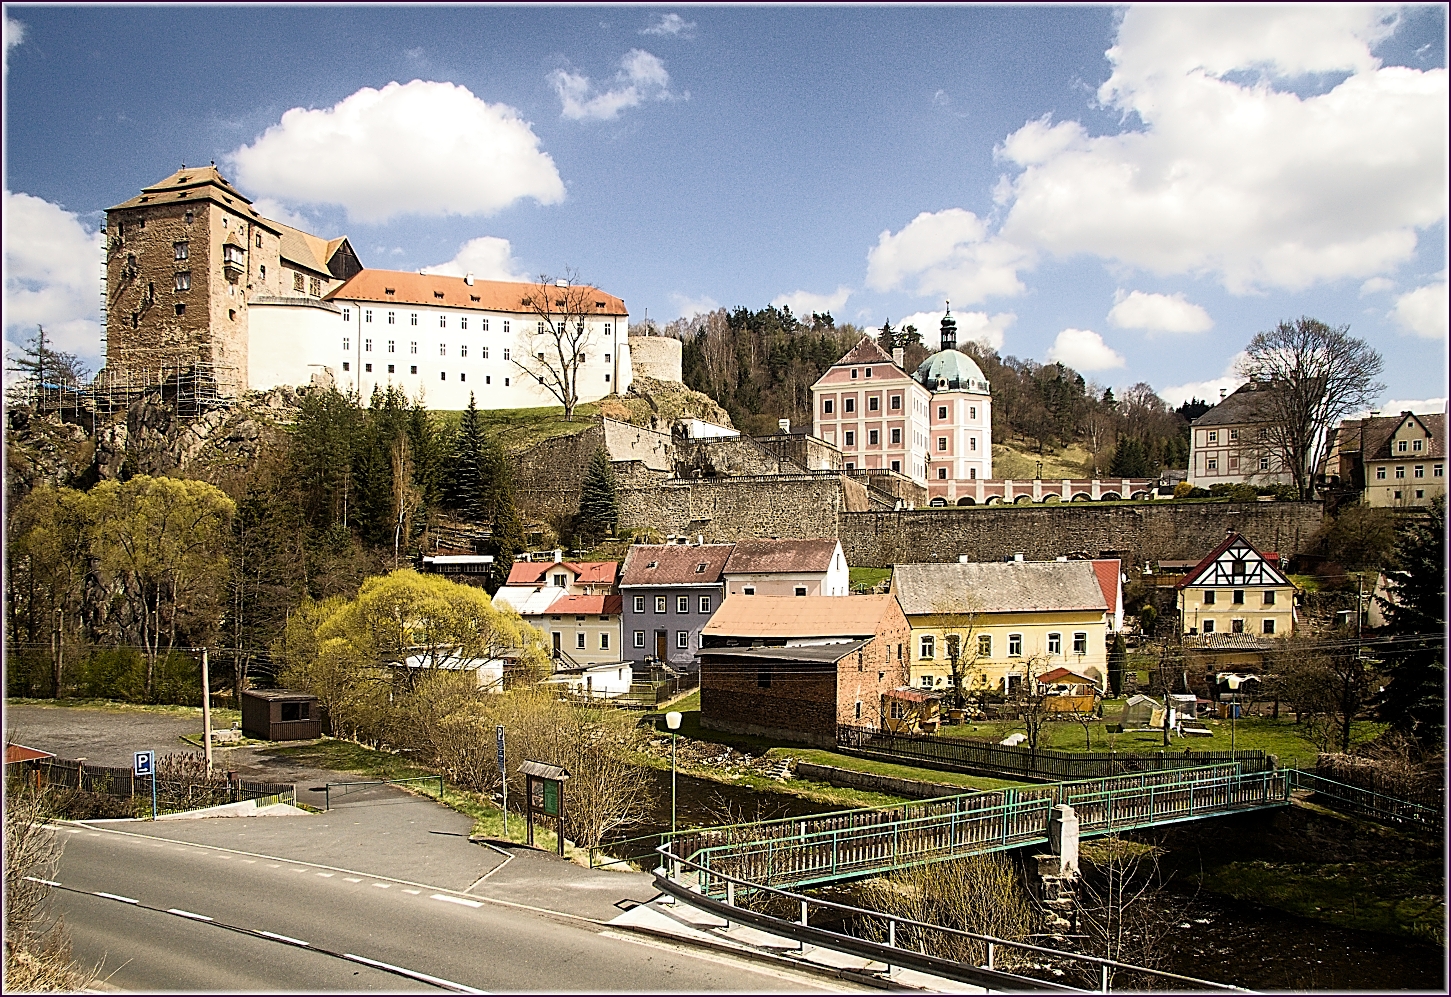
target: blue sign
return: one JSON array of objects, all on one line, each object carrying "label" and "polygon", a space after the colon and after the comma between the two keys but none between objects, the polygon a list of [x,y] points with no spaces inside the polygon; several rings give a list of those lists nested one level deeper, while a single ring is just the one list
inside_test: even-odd
[{"label": "blue sign", "polygon": [[505,734],[503,725],[496,725],[497,762],[502,772],[505,768]]},{"label": "blue sign", "polygon": [[134,752],[134,776],[150,776],[154,774],[154,767],[155,759],[153,750]]}]

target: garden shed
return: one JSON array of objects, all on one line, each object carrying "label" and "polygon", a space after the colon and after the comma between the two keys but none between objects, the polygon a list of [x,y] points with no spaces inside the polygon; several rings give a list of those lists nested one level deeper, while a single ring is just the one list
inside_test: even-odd
[{"label": "garden shed", "polygon": [[322,723],[320,707],[316,696],[308,693],[282,689],[244,690],[241,697],[242,728],[245,736],[270,741],[301,740],[319,738],[322,734]]}]

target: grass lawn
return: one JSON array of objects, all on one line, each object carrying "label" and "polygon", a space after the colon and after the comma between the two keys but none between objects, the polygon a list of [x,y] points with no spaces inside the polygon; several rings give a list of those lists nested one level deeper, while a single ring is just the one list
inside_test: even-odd
[{"label": "grass lawn", "polygon": [[891,574],[891,568],[858,568],[854,567],[849,569],[849,583],[851,591],[869,591],[878,584],[890,578]]},{"label": "grass lawn", "polygon": [[[23,705],[50,708],[72,708],[96,710],[119,713],[136,712],[178,717],[191,717],[197,720],[199,733],[201,728],[202,708],[167,704],[135,704],[103,699],[51,699],[8,697],[6,703],[12,705]],[[240,722],[241,715],[239,710],[214,706],[211,711],[213,729],[228,728],[235,722]]]},{"label": "grass lawn", "polygon": [[[1162,732],[1133,730],[1118,734],[1108,734],[1105,720],[1090,720],[1087,743],[1083,726],[1074,721],[1056,721],[1044,725],[1040,748],[1063,751],[1153,752],[1163,750],[1178,753],[1188,748],[1197,751],[1229,751],[1258,749],[1277,756],[1281,767],[1312,766],[1319,749],[1310,739],[1308,730],[1284,715],[1279,721],[1264,717],[1248,717],[1235,722],[1231,740],[1231,721],[1206,718],[1199,723],[1213,733],[1210,737],[1181,737],[1171,734],[1168,749],[1164,749]],[[999,741],[1016,732],[1026,732],[1024,725],[1016,721],[1000,721],[941,728],[941,736],[971,737]],[[1352,726],[1352,741],[1357,744],[1372,740],[1385,730],[1386,724],[1370,721],[1356,721]],[[1117,717],[1122,701],[1107,701],[1103,712],[1110,723]]]}]

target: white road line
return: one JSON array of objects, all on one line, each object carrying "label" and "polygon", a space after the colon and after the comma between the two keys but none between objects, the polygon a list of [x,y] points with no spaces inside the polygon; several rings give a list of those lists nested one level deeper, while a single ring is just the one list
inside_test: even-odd
[{"label": "white road line", "polygon": [[331,878],[336,874],[329,872],[319,872],[315,874],[320,877],[327,878]]},{"label": "white road line", "polygon": [[190,919],[206,922],[211,922],[214,918],[175,908],[167,909],[167,913]]},{"label": "white road line", "polygon": [[406,888],[402,891],[414,895],[419,895],[421,891],[416,889],[410,889]]},{"label": "white road line", "polygon": [[53,887],[61,887],[60,883],[46,879],[29,876],[23,877],[27,881],[34,882]]},{"label": "white road line", "polygon": [[343,877],[347,882],[357,883],[361,882],[361,879],[353,877]]},{"label": "white road line", "polygon": [[257,860],[253,859],[244,859],[246,858],[240,860],[241,862],[249,864],[255,864]]},{"label": "white road line", "polygon": [[344,953],[343,958],[354,962],[388,970],[409,977],[462,993],[475,994],[486,994],[490,992],[473,988],[451,981],[349,953]]},{"label": "white road line", "polygon": [[139,900],[105,892],[95,891],[93,895],[130,904],[138,904]]},{"label": "white road line", "polygon": [[280,934],[267,931],[257,931],[259,935],[290,944],[302,947],[310,947],[308,942]]},{"label": "white road line", "polygon": [[460,897],[449,896],[441,894],[432,894],[431,899],[448,902],[473,908],[478,908],[483,906],[482,902],[465,899]]},{"label": "white road line", "polygon": [[374,887],[378,888],[387,889],[391,888],[392,884],[384,883],[375,883],[370,884]]}]

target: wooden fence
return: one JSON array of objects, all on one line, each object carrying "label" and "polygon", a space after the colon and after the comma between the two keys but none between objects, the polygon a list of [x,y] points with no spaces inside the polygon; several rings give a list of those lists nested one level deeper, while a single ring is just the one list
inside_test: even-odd
[{"label": "wooden fence", "polygon": [[837,745],[848,753],[901,764],[910,764],[952,771],[1031,780],[1054,781],[1097,778],[1142,772],[1168,771],[1222,764],[1238,764],[1243,772],[1272,771],[1274,760],[1259,749],[1235,752],[1212,751],[1156,752],[1067,752],[1006,745],[969,738],[898,734],[849,725],[838,725]]},{"label": "wooden fence", "polygon": [[[151,796],[151,777],[135,777],[131,768],[93,765],[77,760],[50,758],[23,763],[26,781],[38,788],[52,788],[119,797]],[[280,797],[295,803],[295,785],[248,780],[226,776],[209,780],[169,777],[165,774],[157,774],[156,787],[158,800],[169,809],[187,809],[260,798]]]}]

